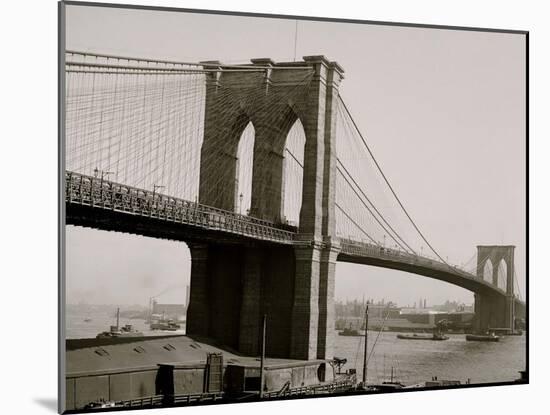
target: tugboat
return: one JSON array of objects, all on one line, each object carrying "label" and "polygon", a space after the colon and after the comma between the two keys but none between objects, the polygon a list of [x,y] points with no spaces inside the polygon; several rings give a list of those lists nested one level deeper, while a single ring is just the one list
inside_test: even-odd
[{"label": "tugboat", "polygon": [[102,338],[135,337],[142,337],[143,333],[135,329],[134,329],[132,325],[128,324],[120,328],[119,325],[119,321],[120,311],[117,307],[117,322],[116,326],[110,326],[110,330],[98,334],[95,338]]},{"label": "tugboat", "polygon": [[500,338],[500,337],[496,335],[493,333],[488,333],[486,334],[470,334],[466,335],[466,341],[475,341],[494,342],[498,342]]},{"label": "tugboat", "polygon": [[351,328],[351,326],[348,328],[344,328],[344,330],[340,332],[339,333],[340,336],[352,336],[356,337],[359,336],[363,336],[356,330]]},{"label": "tugboat", "polygon": [[444,334],[437,332],[436,334],[435,332],[431,335],[420,335],[415,333],[411,335],[412,334],[398,334],[397,337],[398,339],[415,340],[426,340],[439,341],[448,340],[449,338],[448,336],[442,335]]},{"label": "tugboat", "polygon": [[407,334],[398,334],[397,337],[398,339],[417,340],[425,340],[440,341],[447,340],[450,338],[442,333],[447,329],[448,325],[448,320],[441,320],[437,322],[432,335],[425,335],[411,334],[413,335]]},{"label": "tugboat", "polygon": [[159,319],[151,322],[150,327],[151,330],[174,331],[175,331],[181,328],[180,324],[176,323],[173,319],[166,319],[164,313],[163,314],[162,318]]}]

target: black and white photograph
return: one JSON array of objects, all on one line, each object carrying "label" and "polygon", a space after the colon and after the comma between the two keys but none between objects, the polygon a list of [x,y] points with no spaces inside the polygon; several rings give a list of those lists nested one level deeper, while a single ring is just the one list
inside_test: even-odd
[{"label": "black and white photograph", "polygon": [[60,309],[59,411],[66,413],[126,410],[359,395],[366,409],[371,395],[421,391],[427,399],[437,390],[493,386],[519,387],[529,383],[528,152],[528,30],[442,26],[300,16],[104,4],[67,1],[59,4],[59,101]]}]

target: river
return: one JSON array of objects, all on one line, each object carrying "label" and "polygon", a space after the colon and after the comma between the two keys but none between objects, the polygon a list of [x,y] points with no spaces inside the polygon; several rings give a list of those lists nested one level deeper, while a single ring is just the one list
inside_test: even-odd
[{"label": "river", "polygon": [[[369,331],[368,337],[369,353],[376,340],[376,345],[369,361],[367,374],[369,383],[380,382],[389,380],[392,366],[396,379],[406,384],[414,384],[428,380],[435,376],[439,379],[458,380],[464,382],[469,379],[473,383],[483,383],[513,381],[519,377],[518,371],[526,369],[526,336],[504,336],[497,342],[470,342],[465,340],[465,336],[460,334],[449,334],[449,341],[421,341],[397,339],[396,333]],[[101,332],[109,329],[109,325],[116,324],[115,310],[95,310],[86,312],[74,310],[67,312],[66,321],[67,325],[66,338],[90,338]],[[363,362],[363,337],[340,336],[335,332],[335,356],[349,360],[343,369],[357,368],[358,379],[361,379]],[[151,331],[143,319],[130,319],[120,318],[120,324],[131,324],[146,336],[173,334],[185,334],[184,329],[173,332]],[[85,322],[84,318],[91,318],[91,322]]]},{"label": "river", "polygon": [[[484,383],[512,381],[518,378],[520,370],[525,370],[526,362],[526,336],[504,336],[497,342],[478,342],[466,341],[464,334],[448,334],[449,339],[445,341],[423,341],[398,339],[394,332],[381,332],[373,352],[368,362],[367,375],[369,383],[389,380],[392,366],[396,379],[406,384],[414,384],[429,380],[436,375],[438,379],[459,380],[465,383],[469,378],[472,383]],[[359,380],[362,376],[363,356],[363,342],[362,337],[337,336],[335,342],[335,356],[347,358],[349,363],[343,368],[356,366]],[[379,332],[369,330],[368,336],[369,354]]]}]

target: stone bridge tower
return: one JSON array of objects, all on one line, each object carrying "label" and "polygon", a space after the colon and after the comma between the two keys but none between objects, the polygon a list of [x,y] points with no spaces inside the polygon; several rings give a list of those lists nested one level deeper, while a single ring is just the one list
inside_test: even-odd
[{"label": "stone bridge tower", "polygon": [[477,246],[477,277],[483,280],[485,267],[489,261],[492,266],[492,284],[498,287],[498,280],[499,264],[503,261],[506,265],[506,294],[505,298],[483,293],[475,293],[475,329],[483,331],[489,328],[514,328],[515,305],[514,290],[514,252],[515,246],[483,245],[485,246]]},{"label": "stone bridge tower", "polygon": [[339,84],[343,77],[343,68],[321,56],[307,56],[300,62],[276,63],[269,59],[253,59],[248,70],[236,71],[217,62],[208,62],[208,69],[219,69],[208,74],[206,89],[204,137],[201,153],[199,202],[234,212],[237,202],[237,147],[243,131],[251,121],[255,129],[250,216],[275,222],[281,222],[284,199],[284,151],[287,135],[297,118],[302,122],[305,134],[303,189],[298,238],[294,246],[272,246],[250,241],[231,246],[215,243],[190,246],[192,261],[190,302],[187,318],[187,334],[206,336],[251,355],[259,354],[261,317],[267,313],[267,356],[302,359],[333,358],[334,327],[334,273],[339,244],[335,236],[335,145],[336,111]]}]

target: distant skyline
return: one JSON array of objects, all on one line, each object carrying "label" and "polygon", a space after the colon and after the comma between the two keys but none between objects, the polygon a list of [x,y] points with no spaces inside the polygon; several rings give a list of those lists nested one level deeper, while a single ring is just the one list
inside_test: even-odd
[{"label": "distant skyline", "polygon": [[474,304],[472,303],[468,304],[455,299],[448,299],[441,303],[436,303],[430,302],[430,298],[421,298],[422,302],[421,304],[418,298],[415,302],[405,304],[401,304],[396,302],[390,298],[376,298],[369,297],[368,299],[358,298],[335,298],[336,302],[344,303],[348,302],[352,303],[354,302],[363,303],[363,301],[373,304],[377,305],[381,303],[386,304],[390,303],[398,307],[412,307],[416,305],[419,308],[423,308],[424,301],[426,301],[426,308],[430,308],[440,306],[446,303],[452,303],[463,304],[468,306]]},{"label": "distant skyline", "polygon": [[[119,306],[124,307],[133,307],[148,308],[150,304],[140,303],[118,303],[120,302],[110,303],[106,302],[102,303],[93,303],[89,302],[84,299],[79,300],[81,301],[68,303],[66,304],[70,306],[88,306],[92,307],[101,306],[110,306],[115,307]],[[401,304],[397,303],[391,299],[379,299],[375,298],[375,299],[370,298],[369,300],[365,299],[364,302],[370,301],[370,304],[378,304],[383,300],[385,305],[390,303],[397,307],[411,307],[418,306],[418,302],[407,304]],[[446,302],[451,303],[463,304],[467,306],[472,306],[473,304],[464,303],[453,299],[448,299],[444,302],[440,304],[430,303],[428,298],[426,299],[427,303],[425,308],[431,308],[440,306],[445,304]],[[360,298],[335,298],[335,302],[344,304],[353,302],[362,303],[364,299]],[[179,299],[173,302],[159,301],[159,303],[166,304],[181,304],[185,305],[186,304]],[[418,308],[424,308],[423,305]]]},{"label": "distant skyline", "polygon": [[[516,244],[516,262],[521,293],[525,293],[526,242],[525,237],[525,44],[523,36],[510,34],[387,26],[301,21],[295,34],[295,20],[288,20],[74,6],[67,6],[67,48],[123,55],[194,61],[217,59],[229,63],[245,62],[254,57],[270,57],[277,61],[293,61],[296,34],[296,57],[323,54],[339,63],[346,71],[340,92],[394,187],[428,239],[454,264],[463,263],[473,255],[477,244]],[[67,227],[67,302],[77,302],[81,299],[114,303],[143,303],[152,295],[172,286],[173,290],[161,298],[167,302],[184,301],[190,270],[189,252],[185,244],[130,235]],[[438,304],[452,298],[470,305],[474,294],[461,288],[420,276],[386,269],[339,263],[336,269],[336,298],[359,297],[391,298],[400,304],[411,304],[422,296]]]}]

